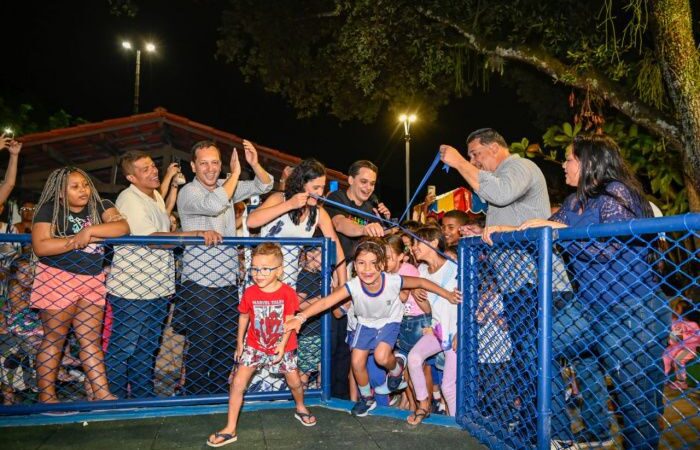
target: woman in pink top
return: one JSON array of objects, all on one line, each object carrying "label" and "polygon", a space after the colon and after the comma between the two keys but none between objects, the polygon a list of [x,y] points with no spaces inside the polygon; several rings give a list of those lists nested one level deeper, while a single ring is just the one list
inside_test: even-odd
[{"label": "woman in pink top", "polygon": [[671,387],[680,390],[684,390],[688,388],[686,380],[686,372],[685,368],[686,364],[697,356],[697,349],[700,344],[700,326],[693,321],[687,318],[688,313],[692,310],[691,304],[684,300],[679,300],[674,309],[674,313],[675,319],[672,324],[669,340],[669,345],[664,352],[663,359],[666,376],[670,373],[671,367],[674,366],[676,375],[676,381],[671,383]]},{"label": "woman in pink top", "polygon": [[[405,366],[407,359],[407,355],[423,334],[423,329],[431,326],[431,311],[429,301],[417,302],[409,290],[402,290],[401,298],[406,300],[404,304],[404,313],[396,346],[398,357],[403,358]],[[397,234],[385,236],[387,263],[387,272],[408,276],[419,277],[418,269],[408,262],[410,250],[406,247],[402,236]],[[411,388],[406,390],[407,398],[402,401],[402,406],[409,407],[411,411],[415,409],[415,396]],[[409,371],[403,371],[406,382],[410,384]],[[374,390],[382,394],[382,385]]]}]

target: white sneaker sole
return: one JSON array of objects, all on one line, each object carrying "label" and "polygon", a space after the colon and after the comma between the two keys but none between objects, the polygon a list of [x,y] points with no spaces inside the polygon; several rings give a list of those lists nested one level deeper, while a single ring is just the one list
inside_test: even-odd
[{"label": "white sneaker sole", "polygon": [[368,415],[370,411],[374,410],[375,409],[377,405],[376,401],[363,413],[359,414],[355,413],[357,414],[350,413],[356,417],[364,417]]}]

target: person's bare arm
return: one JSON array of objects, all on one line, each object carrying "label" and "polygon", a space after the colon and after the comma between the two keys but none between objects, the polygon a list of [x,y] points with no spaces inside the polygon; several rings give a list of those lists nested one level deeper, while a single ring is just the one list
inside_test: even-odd
[{"label": "person's bare arm", "polygon": [[159,192],[164,199],[169,191],[169,188],[171,185],[173,178],[179,171],[179,164],[175,163],[171,163],[166,170],[162,180],[159,188]]},{"label": "person's bare arm", "polygon": [[244,347],[244,342],[245,336],[249,323],[250,319],[249,314],[245,313],[240,313],[239,316],[238,332],[237,337],[237,343],[235,359],[238,361],[243,353]]},{"label": "person's bare arm", "polygon": [[380,224],[375,222],[364,225],[360,225],[341,215],[337,215],[332,218],[332,222],[337,232],[349,237],[371,236],[376,237],[380,237],[384,236],[384,229]]},{"label": "person's bare arm", "polygon": [[291,319],[285,322],[285,331],[292,330],[299,331],[303,322],[319,313],[328,309],[350,296],[350,294],[344,285],[338,288],[330,294],[312,305],[303,312],[298,314]]},{"label": "person's bare arm", "polygon": [[479,178],[479,169],[464,158],[457,149],[451,146],[442,144],[440,147],[441,160],[450,167],[455,168],[476,193],[480,187]]},{"label": "person's bare arm", "polygon": [[19,154],[21,150],[22,144],[13,140],[8,143],[9,159],[4,181],[0,185],[0,204],[4,204],[6,202],[15,186],[16,180]]},{"label": "person's bare arm", "polygon": [[420,288],[436,294],[453,304],[461,303],[462,295],[458,290],[449,291],[429,280],[420,277],[402,276],[403,282],[402,287],[408,289],[415,289]]},{"label": "person's bare arm", "polygon": [[257,151],[255,147],[251,142],[247,140],[243,140],[243,144],[245,155],[246,160],[251,167],[257,178],[264,184],[270,184],[273,180],[269,173],[263,168],[259,162]]}]

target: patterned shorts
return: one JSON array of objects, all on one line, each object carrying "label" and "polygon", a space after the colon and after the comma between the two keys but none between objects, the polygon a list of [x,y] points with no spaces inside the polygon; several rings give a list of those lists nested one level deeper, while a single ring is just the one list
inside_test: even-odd
[{"label": "patterned shorts", "polygon": [[272,373],[287,373],[296,370],[298,365],[296,352],[294,350],[284,353],[282,360],[276,364],[271,363],[275,358],[275,354],[267,354],[250,346],[246,346],[238,363],[250,367],[265,367]]}]

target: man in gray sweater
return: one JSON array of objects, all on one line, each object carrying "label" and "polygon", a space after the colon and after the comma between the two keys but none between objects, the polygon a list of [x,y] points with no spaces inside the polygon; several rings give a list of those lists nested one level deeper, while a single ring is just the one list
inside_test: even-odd
[{"label": "man in gray sweater", "polygon": [[518,155],[511,155],[503,137],[493,129],[482,129],[472,132],[467,139],[469,162],[456,149],[448,145],[441,145],[440,150],[442,161],[459,172],[477,194],[489,204],[486,216],[486,226],[507,225],[520,224],[529,219],[549,217],[551,213],[546,181],[541,171],[533,162]]},{"label": "man in gray sweater", "polygon": [[[537,285],[536,268],[532,256],[537,250],[523,242],[498,246],[490,250],[488,260],[480,264],[479,270],[481,279],[497,279],[497,290],[503,293],[504,314],[514,346],[510,364],[513,369],[509,375],[500,380],[506,389],[496,390],[488,387],[488,380],[498,376],[494,373],[479,373],[478,387],[488,396],[499,397],[482,414],[505,418],[514,436],[513,446],[518,447],[536,438],[535,421],[535,411],[537,364],[536,336],[537,332]],[[501,231],[498,226],[509,225],[518,225],[529,219],[544,219],[550,217],[550,203],[545,179],[541,171],[532,161],[511,154],[503,137],[495,130],[486,128],[474,131],[467,138],[469,161],[462,156],[457,149],[448,145],[440,146],[441,160],[458,171],[476,193],[487,202],[486,227],[483,236],[488,243],[492,232]]]}]

